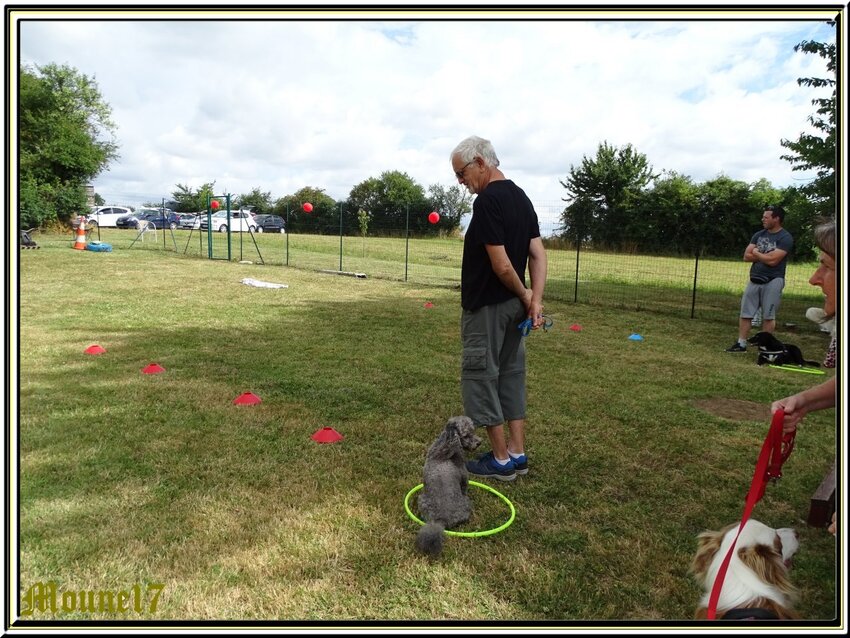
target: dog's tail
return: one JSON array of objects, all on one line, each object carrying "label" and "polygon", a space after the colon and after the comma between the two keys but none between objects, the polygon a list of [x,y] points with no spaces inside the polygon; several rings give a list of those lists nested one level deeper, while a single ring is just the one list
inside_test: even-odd
[{"label": "dog's tail", "polygon": [[425,524],[420,530],[416,539],[416,548],[423,553],[432,557],[439,555],[442,551],[444,540],[444,531],[445,527],[443,523],[438,521],[433,521]]}]

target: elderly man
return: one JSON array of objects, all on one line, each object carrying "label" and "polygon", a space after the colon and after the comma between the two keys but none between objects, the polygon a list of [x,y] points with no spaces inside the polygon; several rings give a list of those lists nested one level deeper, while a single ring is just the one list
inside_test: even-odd
[{"label": "elderly man", "polygon": [[[461,321],[462,355],[461,387],[465,413],[478,426],[485,426],[492,451],[466,463],[472,475],[510,481],[529,472],[525,449],[526,390],[525,385],[525,352],[523,334],[518,326],[528,317],[534,330],[543,324],[543,296],[547,266],[546,255],[540,235],[538,219],[530,200],[522,190],[502,173],[496,153],[488,140],[473,136],[464,140],[452,151],[450,158],[456,179],[476,196],[473,205],[473,214],[464,239],[461,291],[462,317]],[[525,269],[529,270],[530,288],[525,283]],[[505,422],[511,438],[506,439]]]}]

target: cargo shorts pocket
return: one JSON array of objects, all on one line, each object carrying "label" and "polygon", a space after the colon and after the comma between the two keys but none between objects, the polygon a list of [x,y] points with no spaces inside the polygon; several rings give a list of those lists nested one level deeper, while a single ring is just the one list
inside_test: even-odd
[{"label": "cargo shorts pocket", "polygon": [[463,348],[462,357],[462,369],[463,373],[469,373],[469,376],[480,376],[487,371],[487,358],[486,335],[470,335],[466,340]]}]

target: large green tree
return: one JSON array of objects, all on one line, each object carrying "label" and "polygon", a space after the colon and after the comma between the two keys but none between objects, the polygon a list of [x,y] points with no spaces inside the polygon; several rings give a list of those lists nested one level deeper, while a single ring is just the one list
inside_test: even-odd
[{"label": "large green tree", "polygon": [[703,217],[700,212],[699,188],[690,177],[668,171],[653,182],[653,186],[637,199],[634,212],[627,223],[627,234],[636,249],[646,252],[695,254],[701,245],[703,228]]},{"label": "large green tree", "polygon": [[[206,211],[209,199],[215,195],[214,188],[215,181],[204,184],[197,189],[192,189],[190,186],[178,183],[172,193],[172,197],[177,203],[176,212],[193,212]],[[232,204],[231,208],[235,208]]]},{"label": "large green tree", "polygon": [[798,189],[813,202],[817,216],[834,216],[836,211],[836,183],[835,178],[836,154],[836,43],[824,43],[813,41],[803,41],[794,47],[794,51],[818,55],[826,60],[827,71],[831,77],[822,78],[810,77],[798,79],[798,85],[813,88],[833,88],[829,97],[814,98],[811,103],[817,107],[815,113],[808,118],[811,125],[815,129],[814,133],[801,133],[796,141],[781,139],[781,144],[791,152],[780,157],[793,164],[793,171],[815,170],[817,176],[810,182]]},{"label": "large green tree", "polygon": [[431,184],[428,189],[427,197],[430,204],[430,208],[440,214],[439,229],[446,235],[452,234],[459,230],[462,216],[471,212],[471,194],[465,189],[456,184],[447,188],[440,184]]},{"label": "large green tree", "polygon": [[571,166],[565,181],[559,181],[568,191],[568,196],[563,200],[569,203],[562,215],[563,228],[570,235],[588,237],[599,247],[618,248],[628,241],[627,224],[637,199],[649,183],[657,177],[644,154],[637,152],[630,143],[619,149],[605,141],[598,147],[595,159],[584,156],[579,167]]},{"label": "large green tree", "polygon": [[432,208],[422,186],[405,173],[398,171],[386,171],[377,178],[372,177],[354,186],[350,192],[346,208],[351,218],[346,225],[353,233],[358,227],[356,215],[359,208],[371,212],[370,233],[387,234],[402,232],[407,228],[414,234],[429,234],[437,232],[427,219]]},{"label": "large green tree", "polygon": [[[287,220],[287,232],[304,233],[335,234],[339,232],[339,222],[340,208],[337,202],[320,188],[306,186],[291,194],[277,199],[271,211]],[[308,212],[304,210],[304,204],[308,203],[312,206],[312,210]]]},{"label": "large green tree", "polygon": [[70,66],[49,64],[42,66],[23,66],[20,71],[19,92],[19,214],[22,227],[35,227],[53,221],[66,221],[87,210],[86,184],[103,171],[113,159],[118,157],[110,106],[104,100],[95,81]]},{"label": "large green tree", "polygon": [[273,207],[271,192],[263,192],[260,187],[254,187],[248,194],[240,194],[236,199],[236,204],[241,208],[251,208],[256,213],[268,213]]},{"label": "large green tree", "polygon": [[753,233],[761,228],[761,217],[763,210],[751,197],[750,185],[745,182],[733,179],[725,175],[720,176],[699,185],[701,242],[705,254],[713,256],[742,256],[745,248]]}]

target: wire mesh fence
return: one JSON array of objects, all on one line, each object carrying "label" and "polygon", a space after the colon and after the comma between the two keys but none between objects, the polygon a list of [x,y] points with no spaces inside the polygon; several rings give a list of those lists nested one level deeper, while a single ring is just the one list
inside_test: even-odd
[{"label": "wire mesh fence", "polygon": [[[460,287],[463,246],[462,229],[443,234],[437,227],[430,235],[414,234],[407,223],[405,228],[383,228],[373,225],[366,230],[342,223],[334,234],[228,232],[160,229],[156,236],[146,238],[136,230],[98,229],[109,242],[135,249],[166,250],[193,257],[230,260],[327,272],[340,272],[426,285]],[[749,265],[739,259],[637,254],[594,250],[590,245],[570,245],[558,238],[557,204],[536,205],[547,250],[548,272],[545,298],[569,302],[648,311],[736,324],[741,295],[747,280]],[[820,291],[807,283],[815,264],[789,263],[777,321],[780,327],[810,331],[819,329],[805,318],[806,308],[823,305]]]}]

